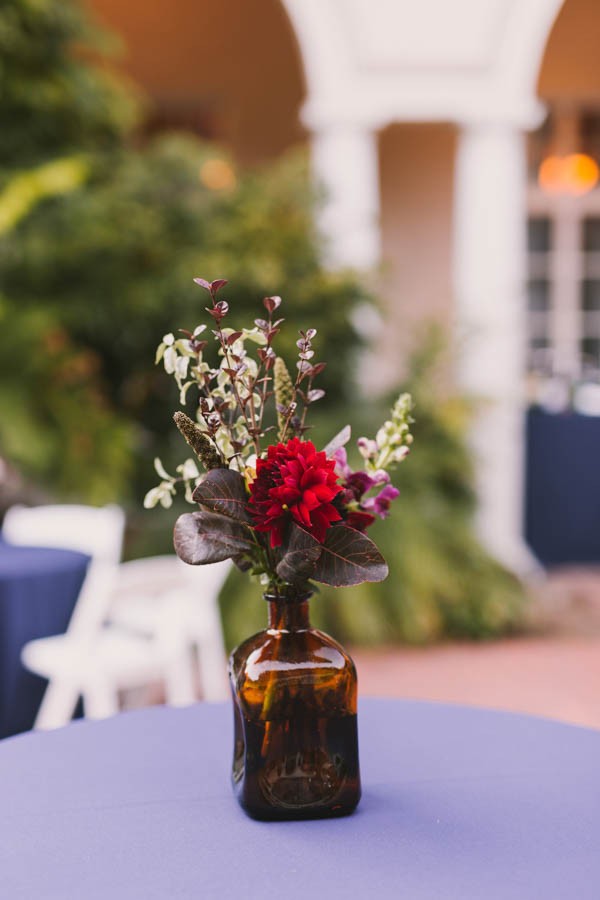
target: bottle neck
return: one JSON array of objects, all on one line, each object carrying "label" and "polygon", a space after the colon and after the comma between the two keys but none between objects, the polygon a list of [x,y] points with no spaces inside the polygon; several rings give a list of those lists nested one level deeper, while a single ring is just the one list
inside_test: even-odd
[{"label": "bottle neck", "polygon": [[311,595],[302,595],[296,598],[285,598],[267,594],[265,598],[268,603],[268,630],[285,631],[303,630],[310,628],[309,611],[309,599]]}]

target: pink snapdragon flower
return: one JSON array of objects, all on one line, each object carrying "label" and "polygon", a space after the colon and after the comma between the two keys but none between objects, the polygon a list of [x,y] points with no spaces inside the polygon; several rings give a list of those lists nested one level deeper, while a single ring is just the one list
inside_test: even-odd
[{"label": "pink snapdragon flower", "polygon": [[[336,464],[335,471],[339,478],[343,489],[338,498],[346,519],[347,524],[359,531],[363,532],[376,521],[376,517],[385,518],[389,515],[390,504],[400,493],[397,488],[390,484],[390,475],[381,468],[370,474],[364,471],[353,471],[348,463],[346,451],[343,447],[337,449],[333,455]],[[366,493],[381,485],[381,489],[376,496],[364,497]]]}]

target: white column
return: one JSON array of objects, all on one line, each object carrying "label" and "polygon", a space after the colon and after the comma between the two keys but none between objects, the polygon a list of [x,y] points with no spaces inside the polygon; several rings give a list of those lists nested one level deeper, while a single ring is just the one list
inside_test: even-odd
[{"label": "white column", "polygon": [[514,126],[485,124],[464,126],[459,136],[456,167],[454,257],[458,376],[460,388],[477,403],[471,436],[476,468],[479,534],[485,545],[501,562],[520,573],[530,570],[534,564],[523,538],[524,472],[524,440],[525,310],[524,289],[526,256],[525,225],[526,217],[525,194],[526,179],[524,135]]},{"label": "white column", "polygon": [[318,224],[327,243],[326,258],[331,267],[345,267],[368,268],[376,265],[380,260],[379,185],[377,134],[362,125],[333,124],[313,131],[311,149],[313,173],[325,194]]}]

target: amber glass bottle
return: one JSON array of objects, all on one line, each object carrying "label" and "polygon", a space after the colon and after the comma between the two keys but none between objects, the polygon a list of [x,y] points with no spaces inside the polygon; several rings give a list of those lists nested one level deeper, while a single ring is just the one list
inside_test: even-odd
[{"label": "amber glass bottle", "polygon": [[235,739],[233,767],[233,786],[241,806],[252,817],[266,820],[312,818],[347,815],[354,810],[361,797],[356,720],[357,685],[355,665],[339,644],[327,635],[311,627],[309,620],[309,594],[284,596],[266,594],[269,607],[268,628],[250,638],[233,651],[230,658],[230,676],[233,695]]}]

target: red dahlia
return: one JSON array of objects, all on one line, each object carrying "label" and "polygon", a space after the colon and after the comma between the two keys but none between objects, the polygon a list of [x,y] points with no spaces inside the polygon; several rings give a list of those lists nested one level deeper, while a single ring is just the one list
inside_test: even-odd
[{"label": "red dahlia", "polygon": [[342,489],[337,483],[335,471],[335,461],[327,458],[325,452],[318,452],[312,442],[293,438],[286,443],[269,446],[266,459],[258,459],[256,469],[257,475],[250,487],[249,509],[258,532],[270,532],[270,546],[275,547],[282,545],[284,529],[291,520],[295,521],[321,543],[325,540],[326,530],[334,523],[342,518],[331,502]]}]

